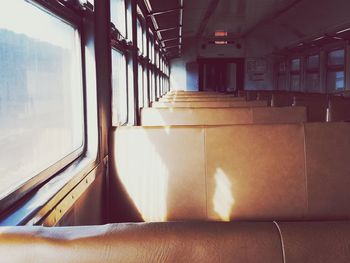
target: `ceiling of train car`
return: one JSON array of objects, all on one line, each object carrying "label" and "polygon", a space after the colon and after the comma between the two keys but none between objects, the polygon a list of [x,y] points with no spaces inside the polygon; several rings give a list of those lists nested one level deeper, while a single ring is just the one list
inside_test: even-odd
[{"label": "ceiling of train car", "polygon": [[216,0],[192,0],[185,2],[184,23],[184,37],[213,37],[216,30],[222,30],[227,31],[230,37],[235,38],[243,36],[248,33],[263,21],[275,15],[289,7],[292,4],[299,0]]},{"label": "ceiling of train car", "polygon": [[[172,55],[178,53],[177,45],[182,43],[178,37],[189,38],[209,38],[214,36],[215,31],[220,30],[228,31],[228,38],[236,38],[243,37],[254,29],[260,23],[284,10],[294,3],[301,0],[208,0],[144,0],[150,3],[153,12],[176,9],[180,7],[184,1],[183,25],[182,29],[178,28],[158,32],[161,39],[172,40],[170,41],[165,41],[164,46],[171,47]],[[154,16],[159,30],[177,27],[181,24],[181,11],[173,11],[175,12],[166,13]]]},{"label": "ceiling of train car", "polygon": [[[156,21],[158,25],[158,29],[165,29],[174,28],[174,29],[158,32],[161,39],[165,39],[164,46],[171,47],[166,51],[171,51],[171,56],[176,56],[180,49],[179,44],[185,44],[194,40],[209,40],[214,38],[215,31],[221,30],[229,32],[227,38],[233,40],[241,38],[246,38],[252,35],[268,39],[271,44],[275,46],[280,47],[293,40],[297,40],[302,39],[316,32],[320,31],[337,19],[334,14],[342,19],[347,16],[348,8],[340,8],[344,6],[350,7],[350,0],[232,0],[146,0],[151,4],[153,13],[160,10],[170,10],[180,8],[182,1],[184,4],[182,29],[176,27],[181,24],[181,12],[179,10],[155,16]],[[322,19],[312,19],[312,18],[322,17]],[[322,5],[322,9],[316,7]],[[283,35],[283,38],[275,38]]]},{"label": "ceiling of train car", "polygon": [[[164,49],[169,52],[170,57],[178,54],[181,48],[180,44],[181,42],[180,37],[182,33],[182,28],[178,27],[182,24],[181,17],[182,12],[180,8],[183,4],[183,0],[145,0],[146,3],[148,1],[152,11],[150,12],[165,12],[160,14],[153,16],[156,26],[156,30],[159,30],[158,35],[161,40],[165,40],[162,44]],[[170,10],[172,12],[166,12]]]},{"label": "ceiling of train car", "polygon": [[298,44],[306,40],[319,37],[326,34],[349,27],[350,21],[349,11],[350,7],[350,0],[305,0],[300,2],[300,3],[278,17],[265,23],[252,33],[253,36],[267,42],[277,50],[288,46],[292,44]]}]

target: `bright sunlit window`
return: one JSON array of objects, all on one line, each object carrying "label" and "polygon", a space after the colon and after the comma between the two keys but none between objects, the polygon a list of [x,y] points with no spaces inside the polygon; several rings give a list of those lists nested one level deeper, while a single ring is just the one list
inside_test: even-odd
[{"label": "bright sunlit window", "polygon": [[24,183],[60,161],[64,163],[65,158],[75,152],[79,152],[83,145],[84,123],[81,52],[79,34],[75,27],[41,8],[23,0],[6,1],[6,7],[0,8],[0,171],[0,199]]},{"label": "bright sunlit window", "polygon": [[114,24],[120,33],[123,37],[126,37],[126,18],[125,14],[126,14],[125,4],[125,0],[112,0],[110,1],[111,11],[110,9],[111,16],[111,20]]},{"label": "bright sunlit window", "polygon": [[143,78],[143,67],[139,62],[138,64],[138,91],[139,107],[142,108],[143,108],[144,104],[144,95]]},{"label": "bright sunlit window", "polygon": [[125,55],[116,49],[112,49],[112,122],[114,126],[124,125],[127,121],[128,113],[128,108],[127,101],[128,103],[127,88],[127,79],[126,64],[126,60]]},{"label": "bright sunlit window", "polygon": [[142,33],[143,31],[141,23],[139,19],[137,19],[137,45],[140,53],[143,53],[143,37]]}]

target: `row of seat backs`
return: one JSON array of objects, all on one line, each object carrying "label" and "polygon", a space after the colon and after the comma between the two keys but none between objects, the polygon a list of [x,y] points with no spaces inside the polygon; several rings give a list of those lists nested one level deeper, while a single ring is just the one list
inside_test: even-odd
[{"label": "row of seat backs", "polygon": [[270,123],[286,123],[307,122],[307,112],[306,107],[246,107],[244,108],[144,108],[141,112],[141,122],[143,126],[155,126],[178,125],[220,125],[247,124]]},{"label": "row of seat backs", "polygon": [[245,93],[246,99],[251,101],[260,100],[269,101],[269,105],[274,107],[293,106],[308,106],[308,117],[309,121],[337,121],[350,120],[350,98],[346,97],[338,96],[332,96],[327,94],[311,93],[290,92],[276,91],[246,91]]},{"label": "row of seat backs", "polygon": [[212,92],[206,91],[190,91],[178,90],[169,91],[166,95],[204,95],[202,96],[209,95],[225,94],[227,93],[214,92],[213,90]]},{"label": "row of seat backs", "polygon": [[199,92],[196,93],[198,94],[167,94],[162,97],[163,98],[171,99],[188,98],[239,98],[243,100],[245,100],[245,97],[236,97],[235,95],[231,94],[219,93],[207,94],[203,94]]},{"label": "row of seat backs", "polygon": [[260,263],[264,262],[275,263],[305,263],[309,262],[320,263],[348,263],[350,251],[350,222],[235,222],[227,223],[205,222],[170,222],[166,223],[130,224],[114,224],[99,226],[50,228],[32,227],[0,228],[0,247],[1,263],[48,263],[70,263],[87,262],[91,263],[138,262],[151,262],[155,263],[172,262],[215,262]]},{"label": "row of seat backs", "polygon": [[299,123],[297,124],[214,126],[208,127],[122,127],[112,132],[111,144],[113,149],[111,174],[116,181],[120,182],[132,203],[145,221],[189,220],[303,220],[350,219],[350,210],[348,204],[350,197],[350,123]]},{"label": "row of seat backs", "polygon": [[167,97],[163,97],[158,100],[161,102],[184,102],[203,101],[234,101],[245,101],[245,98],[243,97],[226,96],[222,96],[216,97],[218,96],[211,97],[213,96],[197,97],[192,97],[194,96],[189,97],[185,96],[187,97],[170,97],[172,98]]},{"label": "row of seat backs", "polygon": [[233,100],[223,101],[212,101],[208,100],[210,101],[176,101],[178,102],[170,101],[164,102],[161,101],[153,102],[152,105],[153,108],[186,108],[190,107],[197,108],[223,108],[244,107],[267,107],[268,105],[268,101],[244,101],[238,100],[231,101]]}]

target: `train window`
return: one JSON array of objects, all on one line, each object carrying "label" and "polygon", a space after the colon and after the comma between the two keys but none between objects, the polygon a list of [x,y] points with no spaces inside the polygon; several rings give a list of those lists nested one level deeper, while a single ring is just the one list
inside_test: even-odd
[{"label": "train window", "polygon": [[159,67],[159,52],[157,49],[155,52],[155,58],[156,62],[155,60],[155,65],[156,65],[158,69]]},{"label": "train window", "polygon": [[344,49],[340,49],[342,50],[337,50],[329,52],[328,55],[328,65],[331,66],[343,66],[345,62],[345,54]]},{"label": "train window", "polygon": [[139,50],[139,53],[143,53],[143,42],[142,27],[141,23],[139,19],[137,19],[137,46]]},{"label": "train window", "polygon": [[130,0],[128,2],[127,0],[126,17],[127,26],[126,24],[127,32],[127,37],[129,41],[132,41],[133,34],[132,29],[132,11],[131,2]]},{"label": "train window", "polygon": [[152,45],[151,36],[149,37],[148,46],[148,59],[152,60],[151,59]]},{"label": "train window", "polygon": [[138,63],[138,96],[139,104],[139,108],[141,108],[145,105],[143,105],[144,101],[143,82],[143,68],[141,63]]},{"label": "train window", "polygon": [[300,59],[294,59],[292,60],[291,61],[291,80],[290,85],[291,91],[300,91],[301,76],[300,71]]},{"label": "train window", "polygon": [[147,87],[147,67],[143,67],[143,84],[144,90],[143,88],[144,94],[144,105],[142,106],[147,107],[148,107],[149,103],[149,94],[148,96],[149,91]]},{"label": "train window", "polygon": [[286,63],[284,62],[280,62],[278,65],[278,81],[277,79],[278,90],[285,90],[287,89],[286,80],[287,80],[286,75]]},{"label": "train window", "polygon": [[146,31],[144,28],[142,33],[143,43],[143,53],[145,57],[147,53],[147,38]]},{"label": "train window", "polygon": [[319,61],[319,55],[312,55],[307,57],[306,76],[306,90],[309,92],[320,92],[320,84]]},{"label": "train window", "polygon": [[155,64],[155,47],[153,39],[151,42],[151,54],[150,52],[151,57],[150,60],[151,58],[151,63],[154,64]]},{"label": "train window", "polygon": [[123,0],[112,0],[110,1],[111,9],[111,20],[114,24],[120,33],[123,37],[126,37],[126,33],[125,6],[125,1]]},{"label": "train window", "polygon": [[128,79],[127,83],[128,97],[128,124],[130,125],[134,125],[135,123],[135,103],[134,99],[136,94],[135,95],[134,88],[134,79],[133,62],[131,58],[132,57],[128,57],[127,62],[127,73]]},{"label": "train window", "polygon": [[340,49],[342,50],[337,50],[331,51],[328,53],[327,68],[327,91],[330,92],[334,92],[340,90],[344,90],[345,86],[344,63],[345,65],[345,54],[344,49]]},{"label": "train window", "polygon": [[156,93],[155,78],[155,74],[153,70],[151,73],[151,87],[152,97],[152,101],[156,101],[157,97],[156,98]]},{"label": "train window", "polygon": [[112,49],[112,122],[114,126],[122,125],[126,123],[128,119],[128,107],[127,100],[128,102],[127,89],[127,80],[126,63],[126,59],[125,55],[116,49]]},{"label": "train window", "polygon": [[[75,26],[43,8],[26,1],[18,0],[6,1],[6,7],[0,9],[0,119],[0,197],[9,194],[27,182],[39,175],[46,178],[61,169],[72,160],[72,155],[76,156],[82,152],[84,141],[84,124],[81,43],[79,37],[79,32]],[[14,16],[25,17],[25,21],[13,18]]]}]

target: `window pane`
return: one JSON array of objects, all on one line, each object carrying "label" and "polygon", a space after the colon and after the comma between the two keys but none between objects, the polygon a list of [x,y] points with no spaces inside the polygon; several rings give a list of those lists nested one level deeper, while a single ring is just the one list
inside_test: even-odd
[{"label": "window pane", "polygon": [[300,71],[300,59],[293,59],[291,62],[291,70],[294,71]]},{"label": "window pane", "polygon": [[344,61],[345,55],[344,50],[334,50],[336,51],[329,52],[328,55],[328,65],[344,65]]},{"label": "window pane", "polygon": [[111,6],[111,20],[123,37],[126,37],[126,32],[125,13],[125,1],[123,0],[111,0],[110,4]]},{"label": "window pane", "polygon": [[[83,145],[83,99],[80,40],[77,30],[71,25],[41,9],[25,1],[19,0],[12,0],[6,2],[6,8],[0,8],[0,169],[0,194],[9,191],[38,174],[59,161]],[[14,17],[20,17],[25,19],[14,19]]]},{"label": "window pane", "polygon": [[138,94],[139,106],[141,109],[143,106],[143,94],[144,96],[143,91],[143,68],[141,64],[139,62],[138,67],[138,92],[139,90]]},{"label": "window pane", "polygon": [[134,94],[134,78],[133,63],[131,57],[129,57],[127,61],[127,65],[128,71],[127,69],[128,80],[128,84],[127,88],[128,92],[128,124],[133,125],[135,124],[135,104],[134,99],[136,94]]},{"label": "window pane", "polygon": [[143,30],[142,34],[143,40],[143,51],[144,57],[147,53],[147,39],[146,30]]},{"label": "window pane", "polygon": [[338,91],[339,90],[343,90],[345,87],[344,71],[339,71],[335,72],[328,72],[327,75],[327,90],[330,92]]},{"label": "window pane", "polygon": [[318,69],[319,67],[319,55],[312,55],[314,56],[309,56],[308,58],[307,69]]},{"label": "window pane", "polygon": [[151,63],[154,64],[155,64],[155,56],[154,58],[155,54],[155,48],[153,40],[151,43]]},{"label": "window pane", "polygon": [[157,49],[155,52],[155,57],[156,55],[155,60],[156,58],[155,64],[157,67],[158,69],[159,67],[159,52]]},{"label": "window pane", "polygon": [[287,90],[286,80],[286,76],[284,75],[279,75],[278,78],[278,90]]},{"label": "window pane", "polygon": [[128,40],[132,41],[132,19],[131,8],[131,4],[129,3],[127,7],[127,13],[126,11],[127,19],[127,36]]},{"label": "window pane", "polygon": [[143,51],[142,43],[143,39],[142,34],[142,27],[140,22],[138,18],[137,21],[137,43],[138,41],[137,45],[140,53],[144,52]]},{"label": "window pane", "polygon": [[151,39],[149,37],[148,47],[149,51],[148,49],[148,58],[151,59],[152,45]]},{"label": "window pane", "polygon": [[279,62],[278,72],[281,73],[285,73],[286,71],[286,63],[285,62],[281,62],[280,64]]},{"label": "window pane", "polygon": [[148,92],[147,79],[148,81],[147,76],[147,67],[144,67],[143,72],[143,79],[144,95],[144,107],[148,107]]},{"label": "window pane", "polygon": [[151,78],[152,88],[152,93],[153,101],[156,101],[156,94],[155,79],[155,75],[153,71],[152,72]]},{"label": "window pane", "polygon": [[291,75],[291,91],[300,91],[300,75],[296,74],[298,75]]},{"label": "window pane", "polygon": [[126,63],[126,59],[124,54],[112,48],[112,122],[114,126],[122,125],[127,122],[128,109],[127,104],[127,82]]},{"label": "window pane", "polygon": [[306,88],[307,92],[320,92],[320,80],[319,73],[307,73],[306,76]]}]

